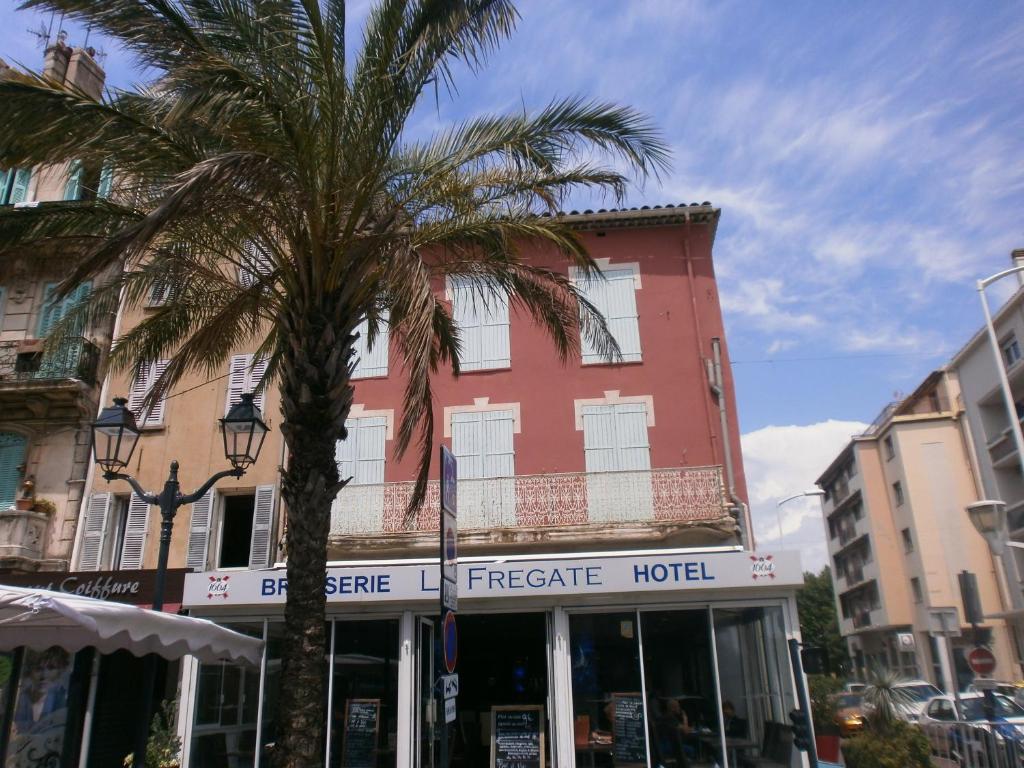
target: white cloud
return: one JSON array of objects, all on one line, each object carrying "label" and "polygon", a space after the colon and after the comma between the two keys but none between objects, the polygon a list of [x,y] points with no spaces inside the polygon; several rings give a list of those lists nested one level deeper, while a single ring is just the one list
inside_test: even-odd
[{"label": "white cloud", "polygon": [[[868,425],[855,421],[829,420],[809,425],[768,426],[743,435],[741,440],[755,536],[759,548],[800,551],[804,569],[817,571],[827,563],[827,551],[820,503],[817,497],[796,498],[779,508],[777,502],[794,494],[815,488],[814,482],[853,436],[863,431]],[[782,531],[781,543],[779,533],[780,520]]]},{"label": "white cloud", "polygon": [[798,303],[798,299],[786,295],[783,280],[776,278],[758,278],[731,282],[721,289],[721,300],[723,311],[755,318],[762,329],[770,331],[813,328],[818,325],[818,318],[810,313],[789,311],[784,307]]}]

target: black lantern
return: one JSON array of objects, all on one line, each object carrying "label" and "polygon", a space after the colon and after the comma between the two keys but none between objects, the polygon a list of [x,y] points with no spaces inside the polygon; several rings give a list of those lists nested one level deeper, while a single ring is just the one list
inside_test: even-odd
[{"label": "black lantern", "polygon": [[127,466],[135,448],[140,432],[137,427],[135,417],[127,407],[127,400],[123,398],[114,398],[112,406],[104,408],[97,420],[92,425],[95,462],[106,472],[112,473]]},{"label": "black lantern", "polygon": [[254,395],[250,393],[243,393],[240,401],[231,407],[226,417],[221,422],[226,457],[236,469],[244,469],[256,462],[269,427],[262,420],[262,414],[254,402]]}]

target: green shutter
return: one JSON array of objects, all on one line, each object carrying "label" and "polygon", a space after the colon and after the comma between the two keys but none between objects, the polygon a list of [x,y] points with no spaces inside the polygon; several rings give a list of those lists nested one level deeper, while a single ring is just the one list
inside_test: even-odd
[{"label": "green shutter", "polygon": [[39,338],[44,338],[59,319],[61,314],[61,305],[53,300],[53,296],[56,288],[57,283],[49,283],[45,285],[42,303],[39,313],[37,336]]},{"label": "green shutter", "polygon": [[24,201],[27,195],[29,184],[31,177],[31,169],[17,169],[15,173],[14,182],[11,192],[9,203],[16,204]]},{"label": "green shutter", "polygon": [[24,462],[26,439],[18,434],[0,432],[0,510],[5,510],[13,506],[21,479],[21,468]]},{"label": "green shutter", "polygon": [[69,171],[68,180],[65,187],[64,196],[64,200],[80,200],[82,196],[82,189],[83,167],[81,160],[73,160],[69,166]]},{"label": "green shutter", "polygon": [[13,182],[13,170],[0,170],[0,204],[8,204],[9,187]]}]

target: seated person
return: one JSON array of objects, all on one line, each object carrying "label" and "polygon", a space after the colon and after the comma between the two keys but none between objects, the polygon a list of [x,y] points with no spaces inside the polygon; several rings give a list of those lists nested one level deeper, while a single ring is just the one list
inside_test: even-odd
[{"label": "seated person", "polygon": [[652,719],[652,728],[656,765],[686,768],[689,764],[688,757],[692,756],[692,749],[683,743],[683,737],[693,733],[687,716],[677,700],[669,698],[658,698]]},{"label": "seated person", "polygon": [[747,720],[741,718],[736,715],[735,708],[731,701],[727,700],[722,705],[722,709],[724,733],[727,738],[746,738],[748,735]]}]

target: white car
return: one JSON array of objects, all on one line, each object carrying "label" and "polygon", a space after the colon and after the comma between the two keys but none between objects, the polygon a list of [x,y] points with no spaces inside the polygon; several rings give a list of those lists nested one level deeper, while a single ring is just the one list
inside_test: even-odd
[{"label": "white car", "polygon": [[985,710],[984,692],[969,692],[960,695],[962,712],[958,715],[953,695],[937,696],[927,702],[918,723],[929,740],[933,754],[958,763],[963,766],[990,765],[1024,766],[1024,709],[1008,697],[997,693],[993,694],[993,717],[990,721]]},{"label": "white car", "polygon": [[894,684],[894,688],[900,691],[906,702],[900,705],[900,715],[909,722],[917,722],[928,701],[934,697],[942,695],[942,691],[929,682],[921,680],[911,680]]}]

